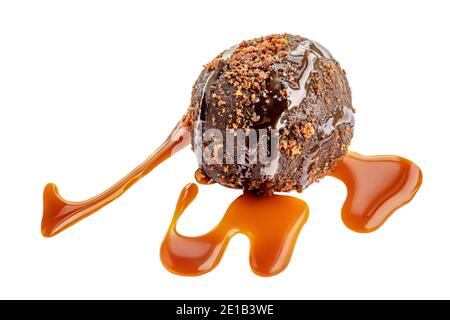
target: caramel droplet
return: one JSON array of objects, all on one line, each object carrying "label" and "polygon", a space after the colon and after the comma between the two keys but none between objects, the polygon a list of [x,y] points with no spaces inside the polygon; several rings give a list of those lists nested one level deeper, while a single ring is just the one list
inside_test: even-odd
[{"label": "caramel droplet", "polygon": [[199,168],[200,169],[197,169],[194,176],[195,176],[195,179],[199,184],[208,185],[214,184],[214,180],[206,176],[204,172]]}]

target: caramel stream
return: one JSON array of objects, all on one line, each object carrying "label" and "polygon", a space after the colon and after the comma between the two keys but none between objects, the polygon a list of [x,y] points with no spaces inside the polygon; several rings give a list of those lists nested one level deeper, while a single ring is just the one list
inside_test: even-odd
[{"label": "caramel stream", "polygon": [[147,160],[110,188],[97,196],[85,201],[78,202],[66,201],[59,194],[57,186],[51,183],[45,186],[43,198],[44,202],[43,215],[41,226],[41,232],[44,237],[51,237],[55,235],[97,211],[120,196],[139,180],[172,155],[186,146],[190,143],[190,133],[179,123],[174,129],[167,139],[163,143]]}]

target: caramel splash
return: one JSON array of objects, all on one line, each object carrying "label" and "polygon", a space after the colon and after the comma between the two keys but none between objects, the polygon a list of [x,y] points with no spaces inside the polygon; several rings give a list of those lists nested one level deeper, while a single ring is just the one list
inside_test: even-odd
[{"label": "caramel splash", "polygon": [[187,129],[183,127],[181,121],[174,129],[167,139],[163,143],[147,160],[110,188],[95,197],[85,201],[77,202],[66,201],[59,195],[57,186],[51,183],[46,186],[44,192],[44,203],[43,216],[41,226],[41,231],[44,237],[49,237],[53,236],[97,211],[123,194],[129,188],[139,180],[172,155],[186,146],[190,143],[190,135]]},{"label": "caramel splash", "polygon": [[259,197],[246,192],[239,197],[230,205],[223,218],[215,228],[205,235],[194,237],[188,237],[179,234],[175,228],[182,213],[197,196],[198,188],[196,184],[188,184],[181,192],[171,224],[161,246],[160,255],[163,264],[170,271],[176,274],[186,276],[197,276],[208,272],[215,268],[219,263],[231,237],[238,233],[245,234],[250,240],[250,264],[253,272],[261,276],[272,276],[278,274],[286,268],[289,262],[299,233],[308,218],[308,207],[306,203],[299,199],[290,196],[274,195],[270,197]]},{"label": "caramel splash", "polygon": [[414,196],[420,187],[422,182],[422,174],[420,168],[412,162],[406,159],[396,156],[363,156],[350,151],[338,165],[331,175],[340,180],[346,185],[348,192],[345,202],[342,208],[342,219],[345,225],[350,229],[357,232],[368,233],[376,230],[399,208],[411,201]]}]

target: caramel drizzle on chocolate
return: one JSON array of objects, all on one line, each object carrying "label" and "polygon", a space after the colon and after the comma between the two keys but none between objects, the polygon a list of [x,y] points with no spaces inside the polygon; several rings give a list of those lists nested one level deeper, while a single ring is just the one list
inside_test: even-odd
[{"label": "caramel drizzle on chocolate", "polygon": [[44,237],[51,237],[66,229],[76,223],[97,211],[120,196],[139,180],[146,175],[161,163],[186,146],[190,144],[190,135],[188,130],[179,122],[169,136],[157,150],[143,163],[114,185],[102,193],[90,199],[79,202],[75,202],[64,200],[59,194],[57,186],[51,183],[45,187],[43,197],[44,202],[43,215],[41,226],[41,232]]},{"label": "caramel drizzle on chocolate", "polygon": [[308,217],[308,205],[300,199],[288,196],[276,195],[269,197],[260,197],[249,193],[245,193],[232,202],[228,208],[223,218],[216,227],[205,235],[194,237],[183,236],[177,232],[176,227],[178,221],[183,212],[196,197],[198,192],[197,184],[188,184],[181,192],[172,221],[161,246],[160,255],[163,265],[170,271],[176,274],[186,276],[197,276],[213,270],[219,263],[230,239],[237,233],[245,234],[250,239],[250,265],[253,272],[261,276],[273,276],[284,270],[289,263],[298,236]]}]

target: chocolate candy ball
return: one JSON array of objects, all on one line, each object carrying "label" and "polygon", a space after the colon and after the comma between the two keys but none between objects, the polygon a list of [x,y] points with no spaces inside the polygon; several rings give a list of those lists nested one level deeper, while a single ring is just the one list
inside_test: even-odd
[{"label": "chocolate candy ball", "polygon": [[318,43],[299,36],[284,34],[267,36],[243,42],[226,50],[205,66],[193,87],[191,104],[183,120],[191,131],[193,148],[199,158],[199,166],[207,177],[222,185],[266,195],[276,192],[301,191],[330,172],[346,153],[353,134],[354,120],[350,88],[344,71],[328,51]]}]

